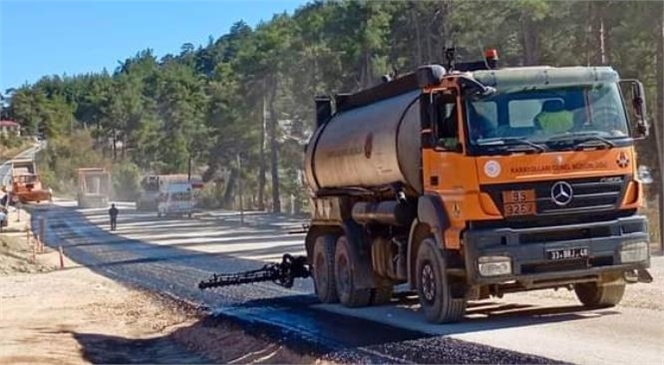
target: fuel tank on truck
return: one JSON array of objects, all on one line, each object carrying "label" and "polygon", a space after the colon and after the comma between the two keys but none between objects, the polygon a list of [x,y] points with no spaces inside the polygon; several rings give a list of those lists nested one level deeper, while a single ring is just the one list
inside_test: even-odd
[{"label": "fuel tank on truck", "polygon": [[420,141],[420,105],[419,101],[420,89],[335,114],[330,120],[319,127],[310,140],[306,152],[305,169],[307,181],[314,193],[324,189],[352,187],[381,187],[394,183],[402,183],[407,193],[421,192],[422,184],[419,169],[421,156]]}]

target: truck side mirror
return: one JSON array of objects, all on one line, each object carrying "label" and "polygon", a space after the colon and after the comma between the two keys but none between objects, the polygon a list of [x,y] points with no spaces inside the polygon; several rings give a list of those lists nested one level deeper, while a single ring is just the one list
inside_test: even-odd
[{"label": "truck side mirror", "polygon": [[649,134],[649,125],[647,119],[646,103],[645,98],[645,93],[643,85],[639,80],[625,80],[620,83],[628,83],[631,91],[631,104],[633,113],[636,118],[634,128],[634,139],[640,140],[646,138]]},{"label": "truck side mirror", "polygon": [[635,133],[636,133],[635,137],[640,138],[646,138],[649,133],[649,128],[647,120],[646,107],[645,95],[644,88],[641,82],[636,81],[632,84],[633,96],[632,103],[635,113],[637,117],[637,123]]},{"label": "truck side mirror", "polygon": [[477,96],[484,97],[489,96],[495,93],[496,89],[490,86],[487,86],[472,78],[461,76],[458,81],[461,87],[463,95],[467,97],[472,96]]}]

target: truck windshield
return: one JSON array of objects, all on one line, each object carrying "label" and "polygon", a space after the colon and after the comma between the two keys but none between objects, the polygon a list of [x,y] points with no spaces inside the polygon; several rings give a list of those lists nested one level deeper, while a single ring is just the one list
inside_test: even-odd
[{"label": "truck windshield", "polygon": [[625,111],[620,92],[617,84],[604,83],[591,85],[543,89],[529,89],[525,87],[521,90],[509,92],[498,92],[486,98],[466,101],[466,111],[470,143],[477,148],[494,148],[498,146],[505,148],[513,148],[517,146],[541,152],[545,149],[563,148],[570,144],[586,143],[591,140],[609,147],[615,146],[612,140],[628,137],[629,131]]}]

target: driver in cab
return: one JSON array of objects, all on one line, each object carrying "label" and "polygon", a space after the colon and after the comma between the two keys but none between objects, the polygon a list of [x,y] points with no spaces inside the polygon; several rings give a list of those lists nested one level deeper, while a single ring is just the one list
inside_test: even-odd
[{"label": "driver in cab", "polygon": [[558,99],[548,100],[543,103],[541,112],[535,117],[535,124],[543,134],[548,135],[563,133],[570,131],[574,126],[574,122],[573,113],[565,109],[563,101]]}]

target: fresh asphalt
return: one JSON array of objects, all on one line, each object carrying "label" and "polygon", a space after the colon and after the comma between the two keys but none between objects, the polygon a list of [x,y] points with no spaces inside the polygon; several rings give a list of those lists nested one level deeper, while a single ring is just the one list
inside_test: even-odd
[{"label": "fresh asphalt", "polygon": [[[447,364],[470,363],[556,363],[554,360],[413,330],[405,329],[322,309],[312,293],[311,280],[297,280],[293,289],[285,289],[270,283],[248,285],[205,291],[197,289],[198,282],[216,272],[234,272],[259,268],[265,262],[246,259],[224,253],[203,252],[175,246],[152,244],[139,240],[118,236],[88,221],[82,212],[70,206],[51,205],[32,208],[33,227],[38,227],[40,218],[46,219],[46,243],[52,247],[62,246],[68,257],[98,273],[125,284],[171,296],[198,306],[221,319],[240,322],[247,330],[269,336],[292,347],[330,359],[345,362],[380,363],[426,363]],[[165,236],[186,233],[188,228],[178,229],[178,224],[187,219],[157,219],[151,215],[132,214],[131,209],[121,208],[119,228],[131,221],[146,230],[155,225],[159,225]],[[277,231],[287,234],[286,225],[276,217],[265,216],[255,219],[249,228],[252,236],[269,235]],[[237,221],[214,219],[215,230],[233,232],[237,227]]]}]

